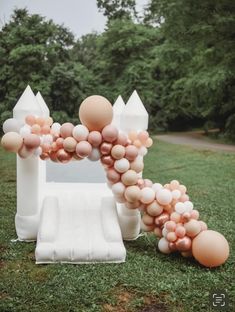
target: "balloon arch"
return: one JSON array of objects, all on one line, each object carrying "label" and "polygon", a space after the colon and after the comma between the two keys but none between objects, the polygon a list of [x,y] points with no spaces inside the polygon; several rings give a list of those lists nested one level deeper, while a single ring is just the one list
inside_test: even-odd
[{"label": "balloon arch", "polygon": [[84,100],[80,107],[79,116],[82,123],[75,126],[71,123],[67,122],[61,125],[53,121],[51,117],[38,117],[32,114],[25,117],[25,124],[21,125],[13,118],[6,120],[3,126],[4,134],[1,142],[5,150],[16,153],[22,158],[27,158],[33,155],[43,160],[50,159],[54,162],[66,163],[72,160],[79,161],[87,157],[92,161],[100,160],[105,170],[108,184],[112,191],[117,203],[124,203],[129,210],[140,209],[142,217],[142,231],[152,232],[159,238],[158,247],[161,252],[167,254],[178,251],[185,257],[193,256],[203,265],[209,267],[219,266],[228,259],[229,249],[227,241],[220,233],[208,230],[205,222],[199,220],[199,213],[194,207],[188,196],[186,187],[175,180],[167,184],[154,183],[148,179],[143,179],[141,173],[144,167],[143,158],[153,143],[147,131],[131,131],[127,134],[120,131],[112,124],[113,112],[112,106],[106,98],[99,96],[91,96]]}]

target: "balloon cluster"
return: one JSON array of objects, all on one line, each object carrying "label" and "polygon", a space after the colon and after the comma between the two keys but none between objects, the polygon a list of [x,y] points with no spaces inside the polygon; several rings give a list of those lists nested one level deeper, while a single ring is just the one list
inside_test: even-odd
[{"label": "balloon cluster", "polygon": [[[194,207],[188,196],[186,187],[175,180],[163,186],[159,183],[154,183],[148,179],[143,179],[141,173],[144,168],[143,157],[147,154],[147,150],[153,143],[147,131],[130,131],[127,135],[119,130],[111,123],[113,115],[111,104],[104,98],[100,96],[92,96],[83,101],[80,107],[79,116],[82,123],[75,126],[68,122],[61,125],[53,121],[51,117],[46,118],[30,115],[26,116],[24,125],[20,125],[16,119],[12,118],[5,121],[3,127],[5,134],[2,139],[2,146],[8,151],[17,153],[20,157],[25,158],[35,155],[44,160],[49,159],[55,162],[66,163],[72,160],[81,160],[87,157],[92,161],[100,160],[105,168],[108,184],[112,191],[117,202],[124,203],[128,209],[140,209],[142,213],[142,229],[147,232],[153,231],[160,239],[158,245],[160,251],[167,254],[178,250],[184,257],[193,256],[202,264],[210,267],[220,265],[227,259],[229,251],[227,242],[222,235],[212,231],[207,231],[207,226],[203,221],[199,221],[199,212]],[[207,245],[214,241],[218,235],[222,236],[221,243],[218,250],[211,250],[208,258],[208,248],[203,248],[203,243],[207,240]],[[201,242],[200,236],[203,231],[208,233]],[[197,236],[200,239],[194,240]]]}]

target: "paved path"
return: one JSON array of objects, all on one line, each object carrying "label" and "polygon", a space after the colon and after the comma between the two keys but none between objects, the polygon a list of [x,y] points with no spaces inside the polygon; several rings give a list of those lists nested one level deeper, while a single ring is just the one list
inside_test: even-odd
[{"label": "paved path", "polygon": [[169,134],[158,135],[155,137],[159,140],[170,143],[175,144],[190,146],[191,147],[202,150],[208,150],[226,152],[235,153],[235,145],[231,145],[218,143],[214,143],[213,141],[209,141],[205,140],[202,136],[204,132],[197,131],[199,132],[188,132]]}]

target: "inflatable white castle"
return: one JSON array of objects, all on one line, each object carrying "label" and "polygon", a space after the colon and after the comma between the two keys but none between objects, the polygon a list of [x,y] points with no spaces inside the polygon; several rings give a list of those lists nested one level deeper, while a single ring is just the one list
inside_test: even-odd
[{"label": "inflatable white castle", "polygon": [[209,267],[215,267],[224,263],[229,255],[229,244],[221,233],[207,229],[207,224],[199,219],[199,213],[190,200],[186,187],[175,179],[164,185],[141,177],[144,166],[143,159],[153,142],[148,133],[148,113],[135,90],[125,105],[120,95],[113,106],[106,98],[98,95],[88,97],[80,104],[79,113],[81,124],[77,125],[67,122],[61,125],[53,120],[49,115],[49,110],[40,93],[35,96],[28,86],[13,109],[13,117],[5,121],[3,125],[4,134],[1,143],[6,151],[17,153],[17,212],[15,218],[16,231],[19,240],[26,241],[36,240],[36,263],[66,262],[70,263],[125,262],[126,252],[123,241],[137,239],[141,229],[146,232],[152,232],[159,238],[158,247],[162,253],[180,252],[183,257],[193,257],[203,265]]},{"label": "inflatable white castle", "polygon": [[[39,158],[33,157],[23,159],[17,155],[17,211],[15,219],[16,231],[19,239],[23,241],[37,240],[36,255],[36,263],[47,263],[56,261],[77,263],[84,262],[125,262],[126,252],[122,239],[130,240],[138,238],[140,230],[140,211],[127,209],[124,204],[117,204],[110,189],[107,185],[103,169],[100,163],[87,160],[80,162],[78,168],[74,168],[74,163],[64,164],[49,164]],[[120,95],[113,107],[114,114],[112,123],[119,129],[125,132],[131,130],[146,130],[148,125],[148,113],[135,90],[126,105]],[[33,115],[45,117],[49,117],[49,110],[40,93],[35,96],[29,86],[28,86],[13,109],[13,117],[23,123],[27,115]],[[60,182],[49,182],[50,178],[46,171],[61,171],[62,167],[67,173],[75,170],[80,182],[63,182],[63,177],[59,177]],[[88,180],[91,175],[93,181]],[[84,166],[86,170],[81,171]]]}]

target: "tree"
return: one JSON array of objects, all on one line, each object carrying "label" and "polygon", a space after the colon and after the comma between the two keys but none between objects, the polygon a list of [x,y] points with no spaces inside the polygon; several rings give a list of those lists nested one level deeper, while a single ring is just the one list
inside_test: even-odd
[{"label": "tree", "polygon": [[120,19],[125,18],[132,18],[137,16],[136,9],[135,11],[136,1],[134,0],[97,0],[97,5],[99,9],[103,12],[106,17],[107,15],[108,20]]}]

